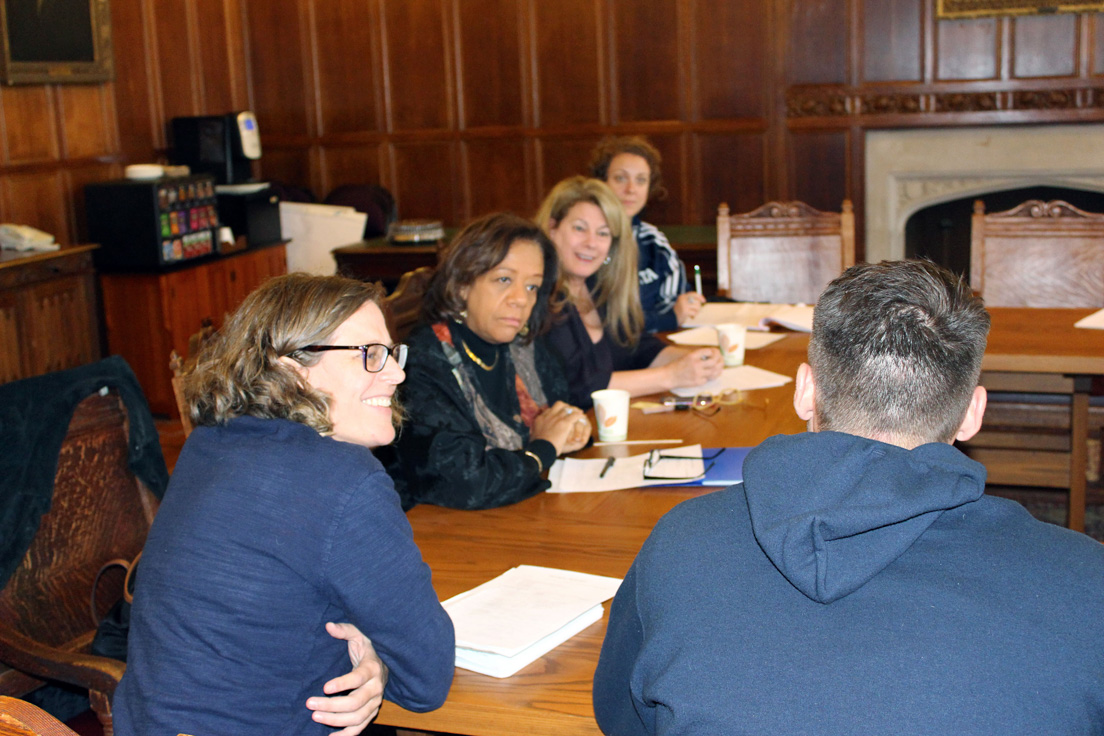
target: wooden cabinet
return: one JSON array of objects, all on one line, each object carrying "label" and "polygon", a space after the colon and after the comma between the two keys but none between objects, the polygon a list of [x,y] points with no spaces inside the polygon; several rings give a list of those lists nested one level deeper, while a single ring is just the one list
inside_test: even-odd
[{"label": "wooden cabinet", "polygon": [[175,416],[177,411],[171,384],[170,355],[173,350],[186,356],[189,337],[200,329],[205,319],[210,319],[216,327],[221,325],[225,315],[235,309],[251,291],[266,279],[286,272],[286,254],[284,245],[279,244],[252,250],[174,271],[158,274],[103,274],[101,278],[106,328],[110,352],[123,356],[134,369],[154,413]]},{"label": "wooden cabinet", "polygon": [[94,272],[91,255],[96,246],[85,244],[47,253],[15,253],[6,251],[0,254],[0,383],[86,364],[102,358],[96,303]]}]

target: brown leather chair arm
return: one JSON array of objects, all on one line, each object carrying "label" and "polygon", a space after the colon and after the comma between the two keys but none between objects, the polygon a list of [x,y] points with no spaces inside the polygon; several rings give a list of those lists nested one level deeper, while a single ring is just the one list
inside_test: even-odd
[{"label": "brown leather chair arm", "polygon": [[75,652],[71,652],[45,645],[30,639],[4,624],[0,624],[0,661],[15,669],[38,678],[59,681],[111,695],[125,672],[126,664],[113,659]]}]

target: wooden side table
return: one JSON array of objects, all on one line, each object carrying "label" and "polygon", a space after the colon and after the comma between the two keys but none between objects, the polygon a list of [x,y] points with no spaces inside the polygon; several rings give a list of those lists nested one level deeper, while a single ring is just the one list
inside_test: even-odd
[{"label": "wooden side table", "polygon": [[97,245],[77,245],[50,252],[22,252],[0,251],[0,383],[79,366],[100,359],[102,354],[92,254]]}]

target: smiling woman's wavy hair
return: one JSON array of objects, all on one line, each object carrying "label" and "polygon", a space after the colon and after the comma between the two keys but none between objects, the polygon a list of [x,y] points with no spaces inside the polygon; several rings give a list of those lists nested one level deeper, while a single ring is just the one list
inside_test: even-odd
[{"label": "smiling woman's wavy hair", "polygon": [[297,351],[305,345],[326,344],[340,325],[368,301],[380,305],[383,293],[381,286],[336,276],[318,276],[295,273],[270,279],[252,292],[201,350],[194,366],[184,378],[184,393],[194,425],[220,425],[236,417],[281,418],[303,423],[326,435],[333,431],[327,395],[309,386],[291,364],[280,359],[286,356],[303,366],[315,365],[323,354]]},{"label": "smiling woman's wavy hair", "polygon": [[[559,182],[546,197],[535,218],[536,222],[551,237],[551,229],[559,224],[576,204],[588,202],[597,206],[605,218],[612,237],[608,261],[600,266],[593,278],[592,297],[596,307],[604,308],[604,326],[621,345],[632,345],[638,341],[645,322],[640,302],[637,270],[638,252],[630,221],[617,197],[605,182],[592,178],[576,176]],[[569,301],[569,292],[565,283],[565,276],[561,268],[558,287],[562,298]]]}]

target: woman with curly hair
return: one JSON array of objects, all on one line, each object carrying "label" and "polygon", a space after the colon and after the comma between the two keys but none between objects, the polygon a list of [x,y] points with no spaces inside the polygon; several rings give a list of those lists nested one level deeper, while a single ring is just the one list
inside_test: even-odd
[{"label": "woman with curly hair", "polygon": [[685,268],[664,234],[653,225],[642,220],[641,213],[649,200],[664,195],[659,151],[642,136],[621,136],[602,139],[592,153],[590,175],[610,185],[631,220],[633,236],[638,248],[638,276],[641,304],[645,319],[644,331],[653,332],[675,330],[698,313],[705,302],[704,295],[688,291]]},{"label": "woman with curly hair", "polygon": [[329,734],[334,726],[345,736],[359,733],[378,711],[381,696],[419,712],[442,705],[454,673],[454,637],[452,623],[440,604],[389,477],[370,451],[394,438],[394,392],[404,378],[405,346],[392,344],[379,305],[378,286],[342,278],[297,273],[269,280],[250,295],[201,353],[184,386],[195,429],[186,441],[144,549],[132,611],[127,670],[114,696],[115,728],[118,735],[162,733],[250,733]]}]

